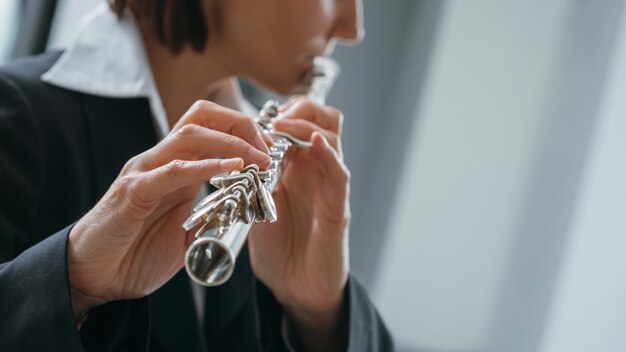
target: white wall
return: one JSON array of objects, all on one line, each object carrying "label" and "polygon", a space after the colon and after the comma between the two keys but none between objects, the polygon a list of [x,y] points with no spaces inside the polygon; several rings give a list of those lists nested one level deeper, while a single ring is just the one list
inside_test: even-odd
[{"label": "white wall", "polygon": [[2,0],[0,3],[0,64],[8,59],[12,49],[17,23],[19,17],[18,8],[18,0]]},{"label": "white wall", "polygon": [[[390,229],[375,287],[375,298],[404,349],[417,349],[525,352],[539,350],[545,335],[551,339],[550,351],[569,351],[564,347],[555,345],[554,339],[572,336],[572,326],[586,326],[574,323],[570,327],[558,325],[580,310],[548,314],[553,304],[562,305],[561,297],[575,296],[573,287],[555,295],[556,283],[561,279],[563,250],[571,239],[571,229],[580,214],[575,205],[582,188],[581,178],[588,164],[590,142],[605,89],[608,70],[623,2],[618,0],[601,2],[575,0],[523,1],[482,0],[478,1],[447,1],[443,12],[423,93],[419,96],[408,154],[400,168],[402,176],[389,225]],[[601,316],[607,324],[596,330],[611,334],[618,315]],[[568,268],[576,279],[567,279],[582,285],[586,277],[578,277],[578,269]],[[612,222],[609,235],[624,229],[619,222]],[[579,303],[597,300],[597,294],[573,300]],[[608,272],[597,284],[606,284],[615,273]],[[619,246],[619,241],[608,240],[599,246]],[[549,331],[547,321],[560,319]],[[596,336],[588,339],[601,347]],[[593,212],[604,213],[592,205]],[[616,307],[612,301],[605,308]]]},{"label": "white wall", "polygon": [[577,218],[576,208],[583,188],[584,175],[591,159],[590,148],[594,130],[600,120],[599,112],[604,102],[619,25],[624,4],[624,0],[589,1],[568,0],[563,15],[562,28],[563,36],[558,45],[558,51],[549,74],[550,83],[540,115],[541,127],[536,131],[535,150],[532,157],[532,163],[526,171],[528,175],[513,232],[513,239],[507,252],[507,260],[504,266],[504,276],[495,309],[497,313],[493,321],[486,351],[501,352],[516,352],[539,351],[546,333],[550,310],[556,303],[554,293],[561,278],[565,249],[572,240],[571,229]]},{"label": "white wall", "polygon": [[577,352],[596,351],[611,352],[626,351],[626,335],[623,330],[626,325],[626,281],[624,273],[626,266],[626,157],[626,54],[626,10],[622,10],[621,28],[616,52],[613,58],[604,100],[599,115],[599,123],[593,137],[588,161],[571,229],[571,242],[567,248],[549,316],[545,338],[542,348],[542,352]]},{"label": "white wall", "polygon": [[541,111],[549,84],[549,73],[560,40],[565,1],[449,1],[444,9],[421,103],[414,114],[419,123],[414,125],[407,159],[398,168],[402,174],[385,250],[375,289],[375,297],[394,332],[405,348],[423,347],[446,350],[481,350],[488,338],[494,308],[500,288],[506,252],[511,241],[521,195],[534,146],[535,135],[540,123]]},{"label": "white wall", "polygon": [[104,2],[107,0],[58,0],[57,8],[55,13],[55,17],[52,26],[48,43],[48,48],[62,48],[67,46],[72,39],[79,21],[87,13],[99,4]]}]

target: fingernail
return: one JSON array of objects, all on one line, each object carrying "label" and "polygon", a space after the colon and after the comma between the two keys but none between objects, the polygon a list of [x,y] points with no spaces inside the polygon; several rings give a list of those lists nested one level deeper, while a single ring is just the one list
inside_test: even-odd
[{"label": "fingernail", "polygon": [[260,151],[255,148],[251,148],[250,153],[251,157],[255,160],[257,164],[264,165],[270,162],[271,161],[269,155],[264,153]]},{"label": "fingernail", "polygon": [[232,158],[228,159],[224,159],[220,161],[220,167],[224,168],[225,169],[239,169],[243,167],[243,160],[240,158]]},{"label": "fingernail", "polygon": [[282,126],[280,125],[287,126],[292,126],[294,123],[295,122],[291,119],[279,119],[274,122],[274,125]]},{"label": "fingernail", "polygon": [[271,137],[268,133],[267,131],[263,131],[262,134],[263,138],[265,142],[268,147],[274,145],[274,143]]},{"label": "fingernail", "polygon": [[324,145],[324,146],[328,147],[330,146],[328,141],[325,136],[321,133],[317,131],[313,132],[312,137],[312,139],[314,135],[318,135],[319,137],[322,141]]},{"label": "fingernail", "polygon": [[261,134],[261,132],[257,131],[257,133],[255,137],[255,141],[256,145],[260,147],[264,153],[269,154],[269,149]]}]

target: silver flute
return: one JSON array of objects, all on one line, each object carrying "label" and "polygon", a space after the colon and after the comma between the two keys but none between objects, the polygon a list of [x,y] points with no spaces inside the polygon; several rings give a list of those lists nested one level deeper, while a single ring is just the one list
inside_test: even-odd
[{"label": "silver flute", "polygon": [[[273,144],[270,148],[271,163],[267,170],[260,170],[257,165],[252,164],[239,171],[234,171],[226,175],[212,177],[210,183],[218,189],[203,199],[196,205],[182,227],[187,231],[198,227],[194,241],[187,250],[184,261],[187,272],[194,281],[205,286],[216,286],[225,283],[233,273],[237,257],[243,247],[254,224],[267,221],[275,222],[278,217],[272,194],[288,161],[287,153],[291,147],[310,148],[310,142],[299,140],[289,134],[273,130],[273,121],[280,116],[277,101],[270,100],[266,102],[255,120],[264,131],[272,138]],[[338,64],[329,57],[314,57],[312,69],[306,74],[294,94],[305,94],[312,100],[323,105],[330,90],[340,70]]]}]

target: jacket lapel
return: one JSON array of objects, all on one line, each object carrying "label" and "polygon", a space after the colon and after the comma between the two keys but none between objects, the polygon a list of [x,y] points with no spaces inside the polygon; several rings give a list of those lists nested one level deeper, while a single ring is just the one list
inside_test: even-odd
[{"label": "jacket lapel", "polygon": [[90,133],[92,159],[92,164],[95,192],[98,200],[105,193],[116,178],[124,165],[131,158],[154,146],[157,142],[147,98],[120,99],[108,98],[86,95],[84,99],[84,108]]},{"label": "jacket lapel", "polygon": [[251,298],[253,291],[255,280],[249,262],[249,256],[246,244],[239,255],[233,275],[227,282],[220,286],[207,288],[206,294],[204,322],[208,346],[214,346],[219,345],[221,335],[230,327],[240,311]]},{"label": "jacket lapel", "polygon": [[[93,176],[96,199],[100,199],[110,186],[128,160],[152,147],[158,142],[148,102],[146,98],[116,99],[85,95],[83,105],[90,134]],[[200,351],[205,350],[196,317],[191,288],[184,269],[164,286],[151,295],[151,336],[169,351]]]},{"label": "jacket lapel", "polygon": [[151,320],[152,336],[167,351],[173,352],[178,351],[206,351],[206,348],[202,332],[197,320],[191,286],[189,279],[185,270],[181,269],[171,280],[158,290],[151,295]]},{"label": "jacket lapel", "polygon": [[[238,259],[235,272],[229,281],[220,287],[206,288],[206,305],[203,329],[197,321],[190,280],[184,269],[174,276],[168,283],[151,295],[151,336],[168,351],[206,351],[208,346],[219,346],[220,336],[233,322],[239,312],[251,297],[253,291],[254,279],[248,257],[247,245],[245,246]],[[87,129],[90,133],[93,177],[96,200],[100,199],[110,186],[128,160],[158,143],[148,102],[146,98],[116,99],[85,95],[83,106],[86,115]]]}]

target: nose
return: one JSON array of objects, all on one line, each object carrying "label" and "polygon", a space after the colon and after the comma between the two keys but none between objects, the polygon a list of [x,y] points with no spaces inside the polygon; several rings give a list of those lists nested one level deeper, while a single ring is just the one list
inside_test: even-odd
[{"label": "nose", "polygon": [[364,39],[363,16],[363,9],[362,0],[339,0],[337,3],[337,13],[336,20],[331,33],[331,38],[336,38],[348,44],[358,44]]}]

